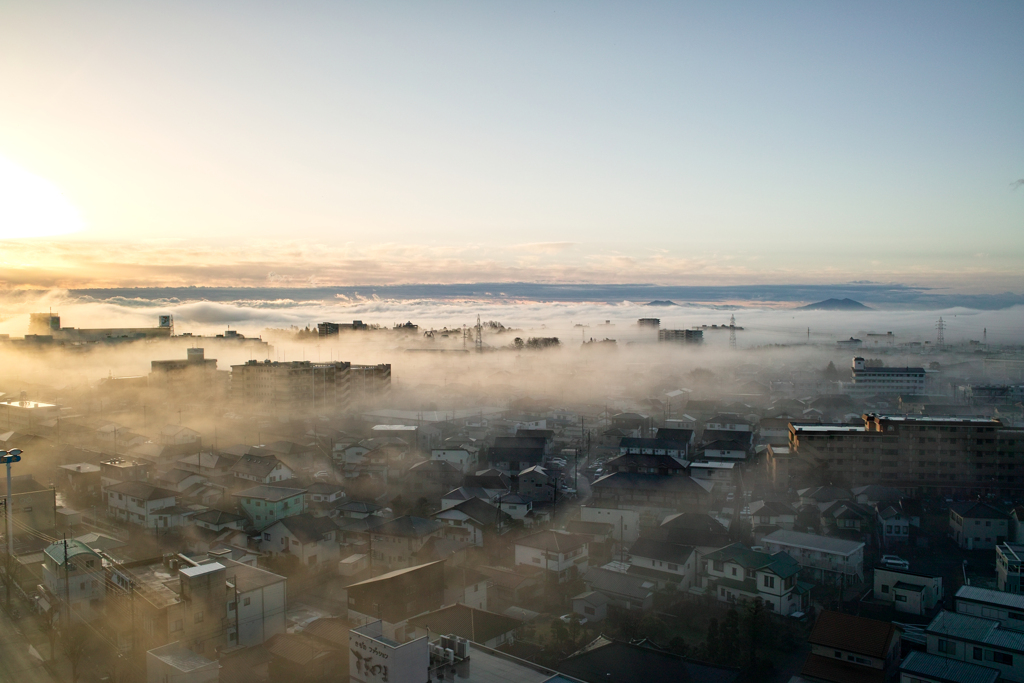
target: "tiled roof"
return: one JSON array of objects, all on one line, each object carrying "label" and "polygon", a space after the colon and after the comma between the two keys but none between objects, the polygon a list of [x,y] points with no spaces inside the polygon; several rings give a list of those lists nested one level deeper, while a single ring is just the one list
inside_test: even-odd
[{"label": "tiled roof", "polygon": [[134,498],[147,501],[165,498],[173,498],[177,495],[174,491],[158,487],[144,482],[136,481],[126,481],[106,487],[105,491],[117,493]]},{"label": "tiled roof", "polygon": [[305,493],[305,489],[279,486],[265,485],[259,485],[233,493],[232,495],[239,498],[255,498],[272,502],[276,502],[288,498]]},{"label": "tiled roof", "polygon": [[640,538],[629,548],[629,554],[635,557],[639,557],[680,564],[685,563],[694,552],[694,547],[681,545],[645,538]]},{"label": "tiled roof", "polygon": [[950,509],[964,518],[996,519],[1003,520],[1009,519],[1009,515],[983,502],[960,502],[960,503],[950,503]]},{"label": "tiled roof", "polygon": [[277,523],[283,525],[302,544],[321,541],[327,533],[338,530],[338,527],[330,517],[315,517],[307,513],[281,518]]}]

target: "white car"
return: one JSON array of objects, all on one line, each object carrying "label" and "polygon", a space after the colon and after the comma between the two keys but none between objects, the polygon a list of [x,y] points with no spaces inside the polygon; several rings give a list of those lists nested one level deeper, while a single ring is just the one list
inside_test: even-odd
[{"label": "white car", "polygon": [[908,570],[909,568],[909,562],[906,560],[894,555],[883,555],[880,560],[880,565],[886,568]]},{"label": "white car", "polygon": [[587,623],[587,619],[578,615],[574,613],[569,613],[558,618],[564,623],[569,624],[572,620],[573,616],[579,617],[579,624],[583,625]]}]

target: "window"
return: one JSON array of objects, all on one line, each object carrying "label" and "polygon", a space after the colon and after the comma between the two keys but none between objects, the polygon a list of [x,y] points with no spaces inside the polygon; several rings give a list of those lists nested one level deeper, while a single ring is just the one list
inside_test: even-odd
[{"label": "window", "polygon": [[985,660],[1009,666],[1013,666],[1013,655],[996,651],[985,651]]},{"label": "window", "polygon": [[839,651],[834,651],[834,655],[836,659],[837,658],[841,659],[842,657],[842,653]]},{"label": "window", "polygon": [[907,600],[907,596],[903,595],[895,595],[895,600],[898,602],[906,602]]},{"label": "window", "polygon": [[179,619],[175,621],[171,630],[174,632],[179,631],[183,629],[183,621]]},{"label": "window", "polygon": [[763,586],[769,588],[774,588],[775,582],[775,577],[766,575],[763,578]]},{"label": "window", "polygon": [[247,597],[243,599],[243,606],[249,606],[251,602],[251,598]]},{"label": "window", "polygon": [[978,647],[973,647],[973,659],[980,661],[983,659],[983,652],[982,648]]},{"label": "window", "polygon": [[669,563],[668,566],[668,570],[673,571],[678,571],[678,566],[677,564]]},{"label": "window", "polygon": [[890,586],[888,585],[884,585],[884,583],[881,587],[881,592],[884,593],[889,593],[890,591]]},{"label": "window", "polygon": [[236,602],[230,602],[228,605],[228,611],[234,611],[236,608]]},{"label": "window", "polygon": [[201,623],[203,620],[204,616],[202,611],[200,611],[195,613],[194,618],[194,623]]},{"label": "window", "polygon": [[271,534],[266,532],[263,535],[264,540],[269,541],[271,540]]},{"label": "window", "polygon": [[714,560],[713,563],[713,570],[719,572],[724,572],[724,561]]},{"label": "window", "polygon": [[731,570],[732,575],[735,576],[737,575],[737,570],[734,566]]},{"label": "window", "polygon": [[950,640],[938,639],[938,653],[956,655],[956,643]]},{"label": "window", "polygon": [[540,564],[541,562],[540,558],[534,557],[532,558],[532,562],[536,564]]}]

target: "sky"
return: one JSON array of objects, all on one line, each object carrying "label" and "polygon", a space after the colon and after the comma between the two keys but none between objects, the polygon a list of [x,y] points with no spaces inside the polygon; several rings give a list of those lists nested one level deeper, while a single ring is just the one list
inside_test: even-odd
[{"label": "sky", "polygon": [[1024,149],[1024,3],[515,2],[57,2],[0,2],[0,281],[8,287],[85,287],[205,284],[227,286],[496,281],[724,284],[877,281],[948,287],[965,292],[1024,292]]}]

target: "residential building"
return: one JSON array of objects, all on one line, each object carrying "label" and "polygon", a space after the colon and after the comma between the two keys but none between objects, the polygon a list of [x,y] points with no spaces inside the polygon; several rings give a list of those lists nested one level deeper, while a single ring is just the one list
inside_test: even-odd
[{"label": "residential building", "polygon": [[612,508],[586,505],[580,507],[580,521],[591,523],[606,523],[611,525],[612,538],[620,543],[630,544],[636,541],[640,533],[640,515],[636,510]]},{"label": "residential building", "polygon": [[518,480],[518,494],[533,501],[553,501],[555,497],[556,482],[549,471],[539,466],[532,466],[519,473]]},{"label": "residential building", "polygon": [[556,669],[564,675],[551,679],[551,683],[567,683],[567,679],[587,683],[605,683],[627,681],[650,683],[683,682],[688,681],[706,683],[732,683],[739,679],[740,673],[737,668],[714,666],[696,662],[648,645],[614,641],[600,635],[584,648],[558,664]]},{"label": "residential building", "polygon": [[658,585],[657,581],[642,576],[614,571],[599,567],[590,567],[583,573],[582,578],[587,590],[601,593],[609,599],[609,603],[624,610],[646,612],[653,608],[654,595]]},{"label": "residential building", "polygon": [[406,639],[408,621],[413,617],[437,610],[442,606],[444,591],[444,562],[439,561],[391,571],[376,577],[352,584],[347,587],[348,621],[354,624],[365,625],[381,620],[384,634],[388,638],[401,641]]},{"label": "residential building", "polygon": [[730,439],[716,439],[705,443],[700,457],[705,460],[710,461],[741,462],[746,460],[749,454],[749,446],[745,443],[741,441]]},{"label": "residential building", "polygon": [[463,474],[476,471],[479,464],[479,449],[474,446],[463,445],[457,448],[435,448],[431,450],[431,460],[444,460],[459,469]]},{"label": "residential building", "polygon": [[43,553],[42,572],[43,586],[48,593],[48,603],[52,605],[69,605],[73,617],[87,621],[91,621],[103,615],[103,603],[106,592],[106,578],[101,556],[82,541],[72,540],[54,542],[46,547]]},{"label": "residential building", "polygon": [[111,485],[127,481],[145,481],[149,479],[152,466],[151,462],[144,460],[115,457],[100,462],[101,478],[101,486],[105,488]]},{"label": "residential building", "polygon": [[1022,585],[1022,566],[1024,566],[1024,545],[1013,543],[1003,543],[996,546],[996,559],[997,581],[998,590],[1010,593],[1019,594],[1024,593],[1024,585]]},{"label": "residential building", "polygon": [[407,515],[387,521],[373,527],[370,531],[371,542],[370,542],[372,566],[379,568],[400,569],[417,564],[415,556],[430,539],[444,537],[444,525],[440,521]]},{"label": "residential building", "polygon": [[846,683],[853,681],[868,683],[883,683],[893,676],[899,665],[901,657],[901,632],[899,627],[887,622],[830,611],[822,611],[808,639],[811,649],[800,672],[800,677],[807,681],[820,681],[828,683]]},{"label": "residential building", "polygon": [[261,484],[270,484],[284,481],[294,478],[294,471],[272,455],[263,456],[245,453],[230,467],[230,471],[236,478]]},{"label": "residential building", "polygon": [[463,473],[458,467],[443,459],[421,461],[408,469],[405,476],[405,487],[411,497],[424,497],[430,500],[436,500],[444,493],[459,485],[463,479]]},{"label": "residential building", "polygon": [[882,501],[875,504],[875,512],[876,518],[875,531],[878,536],[883,548],[893,548],[909,544],[911,531],[920,527],[920,507],[917,502],[904,499],[900,499],[892,502]]},{"label": "residential building", "polygon": [[464,541],[474,546],[485,546],[485,537],[492,538],[511,527],[512,517],[494,506],[478,498],[473,498],[434,514],[434,518],[445,525],[444,538]]},{"label": "residential building", "polygon": [[943,598],[942,578],[911,572],[907,570],[892,569],[879,566],[874,569],[874,577],[873,599],[892,603],[897,612],[918,615],[924,615],[933,609]]},{"label": "residential building", "polygon": [[852,381],[843,386],[845,392],[860,397],[879,396],[892,396],[924,394],[926,370],[919,367],[887,367],[867,366],[863,357],[854,357],[851,364]]},{"label": "residential building", "polygon": [[942,610],[929,624],[925,631],[928,654],[978,665],[999,671],[1001,681],[1024,681],[1024,634],[1002,628],[999,621]]},{"label": "residential building", "polygon": [[959,588],[954,599],[956,613],[997,620],[1002,628],[1014,631],[1024,631],[1024,596],[1000,591],[966,585]]},{"label": "residential building", "polygon": [[232,493],[244,514],[248,516],[254,527],[260,531],[285,517],[297,515],[304,513],[304,499],[305,489],[277,486],[260,485]]},{"label": "residential building", "polygon": [[[54,534],[57,526],[56,505],[56,491],[51,487],[45,487],[37,482],[31,475],[17,475],[11,477],[11,503],[13,512],[15,537],[21,538],[35,533]],[[6,507],[6,497],[8,492],[7,479],[0,475],[0,499]]]},{"label": "residential building", "polygon": [[336,564],[341,557],[338,539],[338,527],[330,517],[317,517],[307,513],[283,517],[262,530],[260,551],[274,555],[288,554],[295,557],[307,570],[317,572],[335,570]]},{"label": "residential building", "polygon": [[712,485],[686,476],[663,476],[651,474],[629,473],[618,472],[605,475],[591,484],[594,504],[598,507],[614,507],[653,512],[704,511],[710,506]]},{"label": "residential building", "polygon": [[231,468],[236,462],[238,458],[227,454],[204,451],[185,456],[177,461],[175,467],[212,478],[217,478],[232,475]]},{"label": "residential building", "polygon": [[336,517],[340,515],[339,507],[346,499],[346,494],[340,485],[327,482],[317,482],[311,484],[307,487],[304,496],[304,508],[315,516]]},{"label": "residential building", "polygon": [[819,518],[822,531],[828,534],[837,534],[845,532],[852,535],[857,536],[870,530],[874,523],[874,511],[851,500],[844,500],[819,504]]},{"label": "residential building", "polygon": [[681,460],[670,454],[662,453],[644,453],[627,451],[606,462],[604,466],[606,472],[622,472],[651,474],[664,476],[683,475],[687,474],[686,460]]},{"label": "residential building", "polygon": [[698,345],[703,343],[703,330],[683,329],[672,330],[666,329],[658,329],[658,342],[671,342],[685,344],[694,344]]},{"label": "residential building", "polygon": [[711,487],[711,493],[717,496],[724,496],[730,493],[735,493],[741,482],[741,466],[739,462],[713,461],[700,460],[690,464],[690,474],[695,480]]},{"label": "residential building", "polygon": [[753,550],[739,543],[735,543],[701,557],[701,586],[711,592],[722,602],[735,603],[761,598],[767,609],[785,615],[802,611],[807,607],[811,585],[799,580],[800,566],[785,553],[779,552],[772,554]]},{"label": "residential building", "polygon": [[640,538],[629,547],[631,561],[628,573],[648,578],[656,582],[659,588],[671,584],[678,590],[684,591],[695,585],[698,561],[694,547],[648,538]]},{"label": "residential building", "polygon": [[607,617],[608,605],[612,602],[610,598],[603,594],[597,591],[586,591],[572,598],[572,611],[589,622],[594,623],[601,622]]},{"label": "residential building", "polygon": [[125,481],[105,488],[108,515],[121,521],[147,528],[155,528],[160,524],[156,514],[162,510],[176,507],[177,493],[142,481]]},{"label": "residential building", "polygon": [[796,522],[797,512],[789,505],[780,501],[769,501],[761,500],[750,503],[750,513],[751,523],[755,531],[760,528],[765,529],[773,528],[792,530]]},{"label": "residential building", "polygon": [[945,417],[910,415],[887,415],[868,413],[863,416],[864,425],[833,425],[792,423],[790,427],[790,449],[802,458],[827,466],[830,472],[857,487],[875,484],[897,488],[908,497],[946,496],[983,497],[988,495],[1010,497],[1024,492],[1024,472],[1016,471],[1024,455],[1024,440],[996,419],[975,417]]},{"label": "residential building", "polygon": [[778,530],[762,538],[761,543],[767,552],[775,553],[781,551],[787,553],[800,564],[806,578],[824,583],[842,583],[846,586],[864,580],[863,561],[865,543],[792,531]]},{"label": "residential building", "polygon": [[334,414],[345,410],[355,404],[373,404],[389,395],[391,381],[391,365],[361,366],[341,361],[325,363],[306,361],[279,362],[266,360],[231,366],[231,395],[234,402],[241,407],[262,414]]},{"label": "residential building", "polygon": [[[668,456],[678,461],[690,460],[693,437],[692,430],[687,440],[677,440],[668,436],[671,430],[660,429],[657,437],[651,438],[622,437],[619,444],[619,455],[643,455]],[[659,467],[660,463],[655,462],[654,467]],[[671,463],[667,463],[671,469],[679,466],[673,467]],[[663,473],[658,470],[652,473]]]},{"label": "residential building", "polygon": [[785,493],[789,488],[791,479],[796,468],[794,462],[796,458],[788,446],[769,444],[765,452],[764,461],[768,481],[776,493]]},{"label": "residential building", "polygon": [[507,473],[520,472],[528,468],[541,465],[548,454],[549,443],[547,439],[540,437],[532,437],[503,436],[495,438],[494,444],[489,450],[488,455],[491,467]]},{"label": "residential building", "polygon": [[83,462],[59,466],[57,470],[58,482],[58,487],[65,495],[70,494],[82,497],[98,496],[101,492],[101,480],[100,476],[101,468],[97,465]]},{"label": "residential building", "polygon": [[984,502],[956,502],[949,505],[949,521],[950,535],[961,548],[969,549],[992,549],[1008,540],[1010,519],[1009,515]]},{"label": "residential building", "polygon": [[585,539],[578,535],[552,530],[544,530],[519,539],[515,542],[515,564],[540,567],[545,570],[549,583],[565,583],[575,578],[587,570],[588,564],[588,547]]}]

